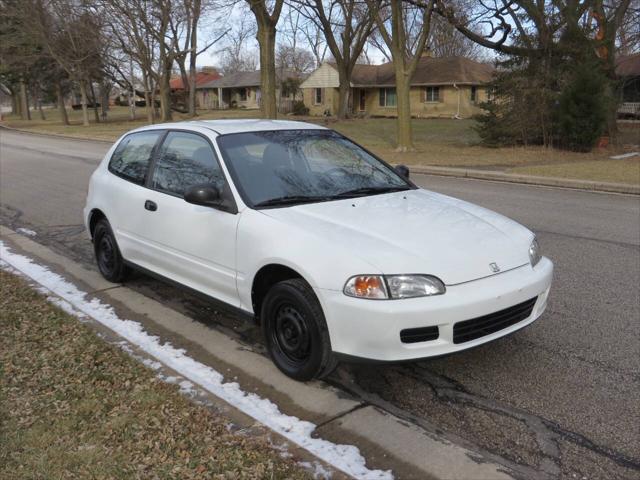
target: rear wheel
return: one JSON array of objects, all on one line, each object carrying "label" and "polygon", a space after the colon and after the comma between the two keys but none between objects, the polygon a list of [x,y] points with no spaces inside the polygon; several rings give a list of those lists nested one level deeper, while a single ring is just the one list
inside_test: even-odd
[{"label": "rear wheel", "polygon": [[99,269],[104,278],[115,283],[120,283],[125,279],[129,272],[128,268],[125,264],[110,226],[106,219],[101,219],[97,224],[95,228],[93,238],[95,258]]},{"label": "rear wheel", "polygon": [[262,305],[261,314],[262,325],[268,350],[273,361],[282,372],[294,379],[304,381],[325,376],[335,369],[337,363],[332,353],[329,334],[321,307],[311,287],[303,279],[290,279],[276,284],[268,292]]}]

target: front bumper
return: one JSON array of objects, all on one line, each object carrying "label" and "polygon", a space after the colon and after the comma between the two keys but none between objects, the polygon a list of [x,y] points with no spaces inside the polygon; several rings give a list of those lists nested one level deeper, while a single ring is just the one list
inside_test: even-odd
[{"label": "front bumper", "polygon": [[[527,265],[493,276],[449,287],[444,295],[398,300],[366,300],[346,296],[340,291],[315,289],[324,311],[334,352],[346,356],[381,361],[402,361],[448,354],[474,347],[512,333],[535,321],[545,310],[553,274],[553,263],[545,257],[534,267]],[[530,316],[521,321],[498,331],[467,342],[455,344],[453,340],[453,327],[455,323],[476,318],[496,312],[526,301],[535,297],[537,298]],[[440,335],[434,340],[415,343],[403,343],[400,338],[400,330],[437,325]]]}]

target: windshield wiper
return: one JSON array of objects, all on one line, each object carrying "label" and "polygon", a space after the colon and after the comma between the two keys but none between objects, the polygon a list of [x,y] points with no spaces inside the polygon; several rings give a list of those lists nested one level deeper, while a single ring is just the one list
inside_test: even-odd
[{"label": "windshield wiper", "polygon": [[332,197],[324,196],[313,196],[293,195],[289,195],[270,199],[259,202],[254,205],[256,207],[295,205],[294,204],[310,203],[329,200]]},{"label": "windshield wiper", "polygon": [[396,187],[363,187],[345,191],[341,192],[334,196],[338,198],[345,198],[356,197],[362,195],[387,193],[410,190],[405,186],[398,186]]}]

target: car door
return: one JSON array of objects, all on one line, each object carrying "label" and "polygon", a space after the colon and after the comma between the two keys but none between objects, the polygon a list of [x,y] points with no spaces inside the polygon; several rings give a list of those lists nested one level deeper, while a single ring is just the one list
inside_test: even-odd
[{"label": "car door", "polygon": [[147,212],[144,208],[144,203],[148,195],[148,189],[146,183],[152,156],[165,132],[164,130],[150,130],[128,134],[122,139],[114,151],[109,162],[108,169],[113,175],[107,176],[107,184],[102,189],[109,192],[108,198],[104,198],[104,205],[101,205],[114,231],[121,253],[125,259],[137,264],[144,264],[147,253],[147,240],[141,225],[146,220]]},{"label": "car door", "polygon": [[224,174],[210,141],[204,136],[197,133],[177,130],[168,132],[156,154],[147,184],[147,195],[144,200],[146,217],[140,226],[148,244],[148,263],[151,269],[164,276],[233,305],[239,305],[236,283],[235,251],[236,231],[239,215],[214,208],[187,203],[182,196],[190,186],[213,183],[220,191],[229,190]]}]

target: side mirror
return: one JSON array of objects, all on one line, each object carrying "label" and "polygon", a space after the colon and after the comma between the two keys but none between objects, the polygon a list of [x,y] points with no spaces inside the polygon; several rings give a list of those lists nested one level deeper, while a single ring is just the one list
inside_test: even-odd
[{"label": "side mirror", "polygon": [[183,197],[185,201],[192,204],[206,206],[216,208],[223,206],[223,199],[220,190],[215,185],[209,184],[204,184],[202,185],[196,185],[188,188]]},{"label": "side mirror", "polygon": [[410,172],[408,167],[404,165],[396,165],[394,169],[396,173],[397,173],[404,178],[408,180],[410,176]]}]

